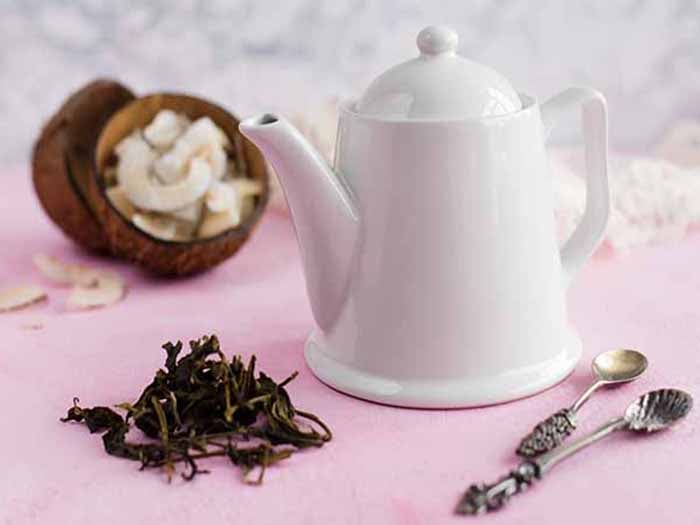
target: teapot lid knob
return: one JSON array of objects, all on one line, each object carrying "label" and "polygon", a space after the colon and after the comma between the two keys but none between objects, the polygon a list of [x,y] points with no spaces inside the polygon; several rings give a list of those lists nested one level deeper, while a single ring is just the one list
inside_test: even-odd
[{"label": "teapot lid knob", "polygon": [[452,29],[446,26],[428,26],[421,31],[417,37],[417,45],[422,55],[437,55],[445,53],[455,53],[458,43],[458,34]]},{"label": "teapot lid knob", "polygon": [[458,34],[447,26],[436,25],[426,27],[419,33],[416,40],[420,55],[389,69],[374,80],[354,106],[355,112],[364,115],[395,120],[479,119],[513,113],[522,109],[522,100],[507,79],[492,69],[457,55]]}]

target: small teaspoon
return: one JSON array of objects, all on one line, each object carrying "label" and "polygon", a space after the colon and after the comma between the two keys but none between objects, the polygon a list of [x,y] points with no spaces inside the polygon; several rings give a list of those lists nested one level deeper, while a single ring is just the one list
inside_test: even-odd
[{"label": "small teaspoon", "polygon": [[524,461],[508,475],[494,484],[476,484],[471,486],[462,497],[456,509],[457,514],[473,515],[500,509],[507,503],[510,497],[524,491],[557,464],[582,449],[598,441],[616,431],[623,430],[646,434],[667,428],[685,417],[692,408],[693,400],[690,394],[677,389],[661,389],[644,394],[628,406],[623,417],[616,418],[603,425],[590,434],[570,444],[551,451],[537,458]]},{"label": "small teaspoon", "polygon": [[532,458],[556,448],[573,432],[577,425],[577,412],[596,390],[603,386],[618,384],[633,381],[642,375],[648,366],[648,362],[645,356],[636,350],[624,349],[618,349],[599,354],[592,362],[592,369],[596,379],[571,406],[560,410],[535,426],[531,432],[521,442],[515,453],[522,457]]}]

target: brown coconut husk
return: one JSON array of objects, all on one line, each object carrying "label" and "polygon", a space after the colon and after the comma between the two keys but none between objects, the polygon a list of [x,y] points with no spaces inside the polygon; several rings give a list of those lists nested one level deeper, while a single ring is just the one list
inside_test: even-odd
[{"label": "brown coconut husk", "polygon": [[90,159],[100,130],[115,111],[134,99],[134,95],[128,88],[112,80],[100,79],[89,84],[71,95],[44,127],[34,147],[32,157],[32,173],[35,190],[41,204],[49,217],[69,237],[82,246],[93,251],[104,253],[109,251],[108,240],[87,197],[88,182],[94,175]]}]

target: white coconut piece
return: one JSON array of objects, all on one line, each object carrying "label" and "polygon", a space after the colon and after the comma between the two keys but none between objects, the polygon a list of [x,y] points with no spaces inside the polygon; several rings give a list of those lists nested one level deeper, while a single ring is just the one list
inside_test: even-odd
[{"label": "white coconut piece", "polygon": [[198,238],[208,238],[213,237],[227,230],[234,228],[240,224],[241,217],[239,208],[236,207],[219,213],[206,212],[198,233]]},{"label": "white coconut piece", "polygon": [[186,162],[174,155],[172,151],[164,153],[164,154],[154,162],[153,169],[159,181],[160,181],[164,184],[172,184],[181,181],[185,176],[185,166]]},{"label": "white coconut piece", "polygon": [[33,259],[34,264],[44,277],[58,284],[63,284],[87,286],[93,285],[97,280],[98,276],[104,273],[100,270],[77,264],[65,263],[55,257],[44,254],[36,254]]},{"label": "white coconut piece", "polygon": [[213,179],[220,180],[227,174],[228,168],[228,158],[225,150],[221,144],[211,144],[204,152],[204,156],[210,165],[212,172]]},{"label": "white coconut piece", "polygon": [[137,211],[129,199],[121,186],[114,186],[107,189],[105,193],[111,203],[122,216],[128,219],[132,217]]},{"label": "white coconut piece", "polygon": [[121,300],[124,296],[126,287],[122,279],[115,274],[105,274],[100,275],[95,285],[90,287],[78,286],[74,287],[67,299],[66,304],[67,308],[72,309],[86,309],[102,307],[111,305]]},{"label": "white coconut piece", "polygon": [[125,287],[123,280],[116,273],[92,268],[76,264],[65,263],[54,257],[38,253],[33,259],[36,266],[44,276],[56,283],[61,284],[74,285],[67,301],[68,308],[88,308],[109,305],[118,300],[124,295]]},{"label": "white coconut piece", "polygon": [[198,223],[201,217],[202,209],[204,204],[202,199],[200,199],[195,202],[183,208],[174,211],[170,213],[173,217],[181,221],[189,223]]},{"label": "white coconut piece", "polygon": [[212,184],[205,197],[205,202],[208,210],[215,213],[222,212],[229,209],[236,208],[240,208],[239,195],[236,187],[229,181],[223,182],[216,182]]},{"label": "white coconut piece", "polygon": [[[151,164],[145,165],[136,161],[129,163],[130,157],[125,155],[119,164],[120,182],[128,198],[136,207],[150,211],[169,212],[183,208],[201,198],[208,190],[212,177],[211,168],[205,160],[198,158],[193,158],[189,165],[186,177],[178,182],[163,185],[155,183],[148,174]],[[134,156],[138,157],[140,153],[134,152]]]},{"label": "white coconut piece", "polygon": [[45,291],[39,285],[20,285],[0,290],[0,312],[4,312],[22,309],[43,300],[47,298]]},{"label": "white coconut piece", "polygon": [[143,134],[146,140],[157,149],[163,151],[171,147],[187,128],[189,125],[189,120],[183,115],[179,114],[172,110],[165,109],[158,112],[158,113],[147,127],[143,129]]},{"label": "white coconut piece", "polygon": [[235,188],[239,196],[242,198],[249,196],[256,196],[262,194],[263,190],[263,185],[261,181],[254,179],[241,177],[232,179],[231,183]]},{"label": "white coconut piece", "polygon": [[190,146],[196,148],[209,144],[217,144],[223,147],[229,146],[229,140],[225,133],[215,124],[211,118],[205,116],[195,120],[182,137],[186,140],[183,141]]},{"label": "white coconut piece", "polygon": [[177,224],[175,220],[169,217],[159,216],[143,213],[135,213],[131,219],[134,225],[141,230],[157,238],[164,240],[174,240],[177,233]]},{"label": "white coconut piece", "polygon": [[210,154],[219,157],[210,159],[211,166],[217,168],[217,174],[222,170],[219,166],[221,162],[220,153],[213,153],[216,147],[223,149],[229,144],[228,139],[221,129],[217,127],[209,117],[202,117],[194,122],[187,129],[175,142],[172,149],[156,160],[154,164],[154,169],[158,177],[167,185],[181,180],[184,175],[187,166],[195,156],[207,154],[210,148]]}]

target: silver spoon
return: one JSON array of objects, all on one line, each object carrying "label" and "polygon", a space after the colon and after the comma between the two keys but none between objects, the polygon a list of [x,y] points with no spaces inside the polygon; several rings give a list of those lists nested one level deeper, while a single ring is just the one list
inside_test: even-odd
[{"label": "silver spoon", "polygon": [[589,435],[562,447],[549,452],[537,458],[524,461],[506,477],[491,485],[482,484],[472,485],[462,497],[456,509],[457,514],[479,514],[500,509],[512,496],[526,490],[535,480],[539,479],[559,462],[616,431],[623,430],[644,433],[649,433],[669,427],[687,415],[692,408],[693,400],[688,393],[674,389],[661,389],[644,394],[628,406],[623,417],[616,418],[603,425]]},{"label": "silver spoon", "polygon": [[515,453],[522,457],[532,458],[555,448],[562,443],[564,439],[570,435],[577,426],[577,412],[596,390],[603,386],[618,384],[633,381],[643,374],[647,367],[648,362],[645,356],[636,350],[618,349],[599,354],[594,360],[592,364],[595,380],[569,408],[564,408],[536,425],[530,433],[521,442]]}]

